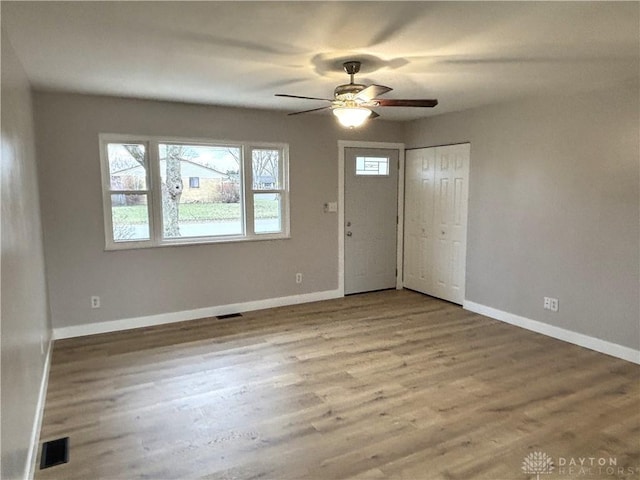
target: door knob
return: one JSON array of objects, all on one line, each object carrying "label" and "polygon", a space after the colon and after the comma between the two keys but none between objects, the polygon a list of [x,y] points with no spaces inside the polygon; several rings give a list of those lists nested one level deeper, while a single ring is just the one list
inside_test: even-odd
[{"label": "door knob", "polygon": [[349,237],[353,236],[352,235],[352,233],[353,232],[350,231],[346,232],[346,235]]}]

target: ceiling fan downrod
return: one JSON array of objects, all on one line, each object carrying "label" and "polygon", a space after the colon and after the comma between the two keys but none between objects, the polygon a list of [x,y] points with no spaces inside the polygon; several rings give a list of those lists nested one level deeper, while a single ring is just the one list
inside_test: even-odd
[{"label": "ceiling fan downrod", "polygon": [[357,61],[348,61],[343,63],[344,70],[350,77],[350,83],[337,86],[334,90],[334,96],[335,100],[346,101],[353,101],[358,93],[365,89],[366,85],[354,83],[354,77],[360,70],[361,62]]}]

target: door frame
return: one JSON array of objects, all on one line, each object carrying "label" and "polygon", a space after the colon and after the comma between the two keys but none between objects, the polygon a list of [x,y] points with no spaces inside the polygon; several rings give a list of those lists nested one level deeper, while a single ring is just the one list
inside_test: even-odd
[{"label": "door frame", "polygon": [[399,162],[398,181],[397,216],[398,214],[397,235],[396,267],[397,271],[396,280],[396,289],[401,290],[403,286],[403,244],[404,218],[404,180],[405,158],[405,143],[355,141],[338,140],[338,216],[338,287],[339,295],[343,297],[345,293],[345,224],[345,148],[373,148],[397,150]]}]

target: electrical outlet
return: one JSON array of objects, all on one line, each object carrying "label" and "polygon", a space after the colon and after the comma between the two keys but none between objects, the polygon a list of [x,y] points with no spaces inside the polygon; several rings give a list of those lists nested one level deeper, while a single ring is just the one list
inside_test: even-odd
[{"label": "electrical outlet", "polygon": [[91,307],[92,309],[96,309],[100,308],[101,305],[99,296],[91,296]]},{"label": "electrical outlet", "polygon": [[303,280],[303,276],[302,273],[296,273],[295,280],[296,278],[296,284],[302,284]]},{"label": "electrical outlet", "polygon": [[556,312],[559,310],[559,300],[556,298],[548,297],[544,297],[544,300],[543,305],[544,309]]}]

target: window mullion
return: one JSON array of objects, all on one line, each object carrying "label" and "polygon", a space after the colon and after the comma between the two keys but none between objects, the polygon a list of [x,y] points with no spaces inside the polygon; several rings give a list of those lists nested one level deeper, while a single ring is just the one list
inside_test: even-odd
[{"label": "window mullion", "polygon": [[105,248],[113,248],[115,241],[113,230],[113,208],[111,200],[110,179],[108,153],[108,143],[105,139],[100,139],[100,149],[101,171],[103,190],[103,211],[105,234]]},{"label": "window mullion", "polygon": [[152,229],[152,242],[157,245],[163,243],[162,191],[158,143],[157,141],[150,141],[148,147],[149,162],[150,202]]},{"label": "window mullion", "polygon": [[247,237],[251,237],[255,236],[254,194],[253,185],[252,146],[244,145],[242,149],[243,181],[242,190],[243,194],[245,217],[245,233]]}]

